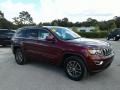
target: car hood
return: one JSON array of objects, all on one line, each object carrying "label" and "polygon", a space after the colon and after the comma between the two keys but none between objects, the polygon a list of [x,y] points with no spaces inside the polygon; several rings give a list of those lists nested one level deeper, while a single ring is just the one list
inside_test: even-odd
[{"label": "car hood", "polygon": [[81,45],[94,46],[98,47],[99,46],[104,46],[105,47],[111,45],[107,42],[98,40],[85,38],[78,38],[80,39],[69,40],[68,42]]}]

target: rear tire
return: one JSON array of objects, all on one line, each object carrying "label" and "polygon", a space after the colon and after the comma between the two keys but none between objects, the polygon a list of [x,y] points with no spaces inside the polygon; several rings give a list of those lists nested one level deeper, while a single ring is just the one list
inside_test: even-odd
[{"label": "rear tire", "polygon": [[116,37],[113,37],[114,42],[115,41],[116,41],[120,40]]},{"label": "rear tire", "polygon": [[64,64],[64,68],[67,75],[70,79],[75,81],[79,81],[84,77],[85,71],[86,68],[84,63],[81,58],[80,58],[76,56],[71,56],[67,58],[66,57]]},{"label": "rear tire", "polygon": [[15,52],[15,59],[17,64],[22,65],[26,64],[27,62],[27,61],[24,55],[23,54],[21,49],[16,49]]}]

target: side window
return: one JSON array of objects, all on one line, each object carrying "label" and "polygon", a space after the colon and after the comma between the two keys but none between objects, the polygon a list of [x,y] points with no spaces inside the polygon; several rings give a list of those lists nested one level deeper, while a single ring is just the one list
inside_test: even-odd
[{"label": "side window", "polygon": [[13,36],[15,32],[14,31],[10,31],[6,34],[10,37],[12,37]]},{"label": "side window", "polygon": [[37,39],[38,35],[38,30],[34,29],[31,29],[27,30],[26,38],[31,39]]},{"label": "side window", "polygon": [[52,36],[52,34],[46,30],[44,29],[40,29],[42,30],[39,30],[38,36],[38,40],[42,40],[45,41],[47,37]]},{"label": "side window", "polygon": [[7,35],[5,34],[9,31],[5,30],[0,30],[0,35],[2,36]]},{"label": "side window", "polygon": [[25,37],[26,35],[26,30],[20,30],[16,33],[16,37]]},{"label": "side window", "polygon": [[119,36],[120,34],[120,29],[118,32]]}]

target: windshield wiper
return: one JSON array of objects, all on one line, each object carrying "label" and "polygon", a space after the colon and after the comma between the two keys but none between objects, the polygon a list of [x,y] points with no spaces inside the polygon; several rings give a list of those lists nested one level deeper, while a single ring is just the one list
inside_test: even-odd
[{"label": "windshield wiper", "polygon": [[75,37],[77,38],[73,38],[75,39],[82,38],[80,37]]},{"label": "windshield wiper", "polygon": [[77,38],[67,39],[64,40],[72,40],[77,39],[82,37],[75,37]]}]

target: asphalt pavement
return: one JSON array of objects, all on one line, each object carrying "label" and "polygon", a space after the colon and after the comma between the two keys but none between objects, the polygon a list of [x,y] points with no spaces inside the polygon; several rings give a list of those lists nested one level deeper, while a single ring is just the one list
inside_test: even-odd
[{"label": "asphalt pavement", "polygon": [[[21,66],[16,64],[14,57],[10,48],[11,47],[0,47],[0,90],[120,90],[120,41],[109,41],[111,44],[115,52],[115,57],[113,62],[109,68],[104,71],[92,76],[88,76],[86,77],[81,81],[73,81],[67,78],[67,77],[64,72],[61,68],[50,64],[39,62],[32,62],[28,64],[24,65]],[[102,40],[106,40],[104,39],[99,39]]]}]

